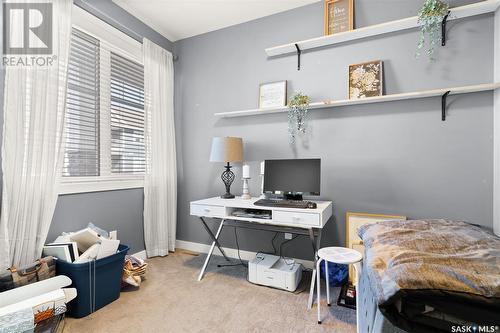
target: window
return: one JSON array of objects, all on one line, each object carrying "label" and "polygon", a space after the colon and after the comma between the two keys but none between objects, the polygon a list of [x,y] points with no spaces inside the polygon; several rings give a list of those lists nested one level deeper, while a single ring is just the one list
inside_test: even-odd
[{"label": "window", "polygon": [[68,67],[67,100],[65,150],[63,169],[63,176],[67,177],[80,176],[99,176],[99,40],[74,29],[72,33],[69,62]]},{"label": "window", "polygon": [[136,63],[111,52],[111,117],[110,121],[111,127],[111,173],[143,173],[145,168],[144,125],[144,76],[143,67]]},{"label": "window", "polygon": [[137,57],[130,56],[104,41],[74,27],[72,31],[68,75],[67,105],[64,162],[62,170],[63,186],[61,193],[72,193],[136,187],[141,187],[145,170],[144,121],[144,74],[143,65],[136,61]]}]

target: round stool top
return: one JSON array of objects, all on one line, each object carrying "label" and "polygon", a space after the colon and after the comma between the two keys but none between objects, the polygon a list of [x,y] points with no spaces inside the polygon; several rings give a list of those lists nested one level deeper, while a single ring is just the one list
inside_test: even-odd
[{"label": "round stool top", "polygon": [[329,262],[340,264],[353,264],[358,262],[362,260],[362,254],[359,252],[353,249],[342,247],[326,247],[322,248],[318,251],[318,255],[320,258]]}]

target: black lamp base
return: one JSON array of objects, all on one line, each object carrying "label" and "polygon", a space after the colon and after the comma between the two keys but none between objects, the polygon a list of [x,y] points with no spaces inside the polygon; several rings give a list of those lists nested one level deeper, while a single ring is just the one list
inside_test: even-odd
[{"label": "black lamp base", "polygon": [[231,199],[235,198],[235,195],[234,195],[230,193],[226,193],[220,196],[220,197],[224,199]]},{"label": "black lamp base", "polygon": [[225,165],[226,170],[222,173],[221,178],[224,184],[226,189],[226,193],[222,195],[221,194],[221,198],[226,199],[231,199],[235,198],[235,195],[231,194],[230,191],[230,187],[233,182],[235,178],[234,174],[231,170],[231,166],[229,162],[228,161],[226,167]]}]

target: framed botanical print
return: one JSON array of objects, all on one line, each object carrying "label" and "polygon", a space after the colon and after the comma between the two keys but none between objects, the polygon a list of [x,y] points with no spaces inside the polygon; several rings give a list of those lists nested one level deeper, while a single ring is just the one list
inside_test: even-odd
[{"label": "framed botanical print", "polygon": [[266,108],[278,107],[282,107],[286,106],[287,100],[287,81],[281,81],[275,82],[261,84],[259,90],[259,108],[265,109]]},{"label": "framed botanical print", "polygon": [[327,35],[353,30],[353,0],[325,0],[324,11],[324,34]]},{"label": "framed botanical print", "polygon": [[[358,235],[358,229],[363,225],[382,221],[399,220],[407,220],[406,216],[386,215],[380,214],[358,213],[350,212],[346,212],[346,216],[345,220],[346,226],[346,247],[357,250],[359,252],[364,255],[364,248],[363,243],[361,239]],[[352,265],[350,265],[349,270],[349,282],[353,283],[353,277],[355,276]]]},{"label": "framed botanical print", "polygon": [[355,99],[380,96],[383,96],[383,62],[379,60],[377,61],[373,61],[351,65],[349,67],[349,99]]}]

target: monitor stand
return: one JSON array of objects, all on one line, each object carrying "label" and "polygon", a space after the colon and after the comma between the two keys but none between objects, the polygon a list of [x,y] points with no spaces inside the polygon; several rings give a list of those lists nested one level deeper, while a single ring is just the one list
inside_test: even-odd
[{"label": "monitor stand", "polygon": [[287,200],[303,201],[303,197],[302,194],[290,193],[284,195],[284,199]]}]

